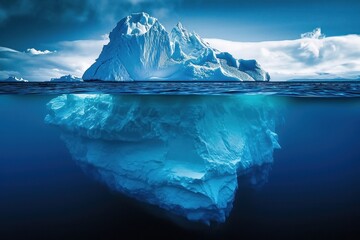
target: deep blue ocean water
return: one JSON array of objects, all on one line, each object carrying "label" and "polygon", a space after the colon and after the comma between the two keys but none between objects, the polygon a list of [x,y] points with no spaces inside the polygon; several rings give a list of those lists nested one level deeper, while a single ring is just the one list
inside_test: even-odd
[{"label": "deep blue ocean water", "polygon": [[[179,224],[168,219],[163,212],[115,192],[86,174],[74,160],[60,137],[61,132],[58,128],[44,123],[44,118],[48,112],[46,104],[58,94],[65,93],[79,93],[78,89],[69,88],[67,84],[57,86],[61,91],[36,86],[36,91],[30,87],[24,90],[24,85],[13,84],[1,85],[0,92],[9,94],[0,95],[0,239],[142,239],[153,237],[172,239],[359,239],[360,235],[360,104],[359,83],[338,83],[321,87],[321,83],[314,83],[302,88],[297,85],[277,87],[260,85],[222,86],[226,90],[217,91],[218,87],[212,87],[208,85],[194,89],[183,90],[184,84],[166,86],[167,90],[161,91],[164,86],[153,89],[136,85],[139,92],[147,94],[176,93],[185,98],[190,94],[216,94],[220,102],[224,94],[267,94],[281,104],[281,119],[275,128],[282,148],[274,151],[274,160],[266,182],[256,187],[247,184],[240,178],[234,206],[226,222],[208,227],[193,223]],[[108,93],[111,89],[118,95],[126,91],[119,85],[97,85],[91,82],[91,90],[87,87],[79,92]],[[136,94],[135,89],[129,94]]]}]

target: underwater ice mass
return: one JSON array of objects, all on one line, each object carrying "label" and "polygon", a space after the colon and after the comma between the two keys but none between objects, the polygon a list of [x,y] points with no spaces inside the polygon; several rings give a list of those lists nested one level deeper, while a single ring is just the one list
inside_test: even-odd
[{"label": "underwater ice mass", "polygon": [[143,202],[160,207],[170,213],[184,217],[189,220],[209,224],[213,222],[224,222],[231,211],[238,184],[237,178],[252,169],[273,162],[273,149],[279,148],[275,128],[277,117],[274,100],[261,95],[215,96],[144,96],[95,94],[87,95],[70,94],[58,96],[48,103],[48,114],[45,121],[62,129],[62,137],[74,159],[82,165],[90,166],[95,172],[98,178],[112,189]]}]

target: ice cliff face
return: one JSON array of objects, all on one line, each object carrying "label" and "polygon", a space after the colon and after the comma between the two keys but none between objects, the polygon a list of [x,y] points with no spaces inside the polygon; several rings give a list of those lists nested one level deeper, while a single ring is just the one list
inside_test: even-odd
[{"label": "ice cliff face", "polygon": [[231,54],[220,52],[212,48],[195,33],[190,33],[179,23],[169,34],[156,18],[154,18],[145,13],[136,13],[122,19],[112,31],[109,36],[110,40],[109,44],[104,47],[99,57],[93,65],[84,73],[83,80],[135,81],[138,80],[229,80],[268,81],[270,78],[269,74],[260,68],[259,64],[254,60],[249,61],[235,59]]},{"label": "ice cliff face", "polygon": [[48,105],[49,112],[45,119],[47,123],[58,126],[63,129],[63,138],[73,157],[80,163],[91,166],[98,178],[117,191],[144,202],[158,206],[174,214],[182,216],[192,221],[198,221],[206,223],[215,222],[224,222],[231,211],[235,193],[238,186],[237,178],[250,169],[273,161],[272,155],[274,149],[279,147],[275,130],[276,114],[269,99],[262,96],[126,96],[99,94],[95,95],[64,95],[54,98]]}]

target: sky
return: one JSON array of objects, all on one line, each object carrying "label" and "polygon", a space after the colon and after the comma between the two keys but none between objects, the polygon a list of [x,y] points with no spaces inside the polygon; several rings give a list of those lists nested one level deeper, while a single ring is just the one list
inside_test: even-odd
[{"label": "sky", "polygon": [[[201,37],[208,39],[222,39],[234,42],[277,42],[284,48],[284,40],[299,40],[302,33],[309,32],[318,27],[330,38],[360,33],[360,1],[356,0],[245,0],[124,0],[64,0],[60,1],[26,0],[0,0],[0,78],[6,75],[24,75],[29,78],[53,76],[69,72],[74,74],[81,75],[82,71],[92,63],[100,52],[102,45],[107,43],[106,36],[115,26],[119,20],[133,12],[145,11],[157,18],[169,30],[180,20],[187,29],[197,32]],[[254,45],[254,49],[264,48],[270,45]],[[18,67],[10,65],[15,60],[19,63]],[[251,58],[259,57],[259,53],[251,56],[245,55]],[[75,60],[81,63],[71,62],[72,53]],[[35,67],[44,70],[35,73]],[[50,67],[53,71],[45,74]],[[83,49],[91,45],[92,49]],[[341,64],[352,65],[347,62]],[[296,49],[296,44],[292,47]]]}]

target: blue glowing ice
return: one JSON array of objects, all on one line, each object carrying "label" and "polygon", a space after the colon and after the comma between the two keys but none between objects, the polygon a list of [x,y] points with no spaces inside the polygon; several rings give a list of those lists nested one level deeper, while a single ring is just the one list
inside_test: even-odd
[{"label": "blue glowing ice", "polygon": [[93,166],[102,180],[112,188],[135,199],[158,206],[174,214],[182,216],[189,220],[207,223],[214,222],[224,222],[231,211],[238,183],[238,176],[250,169],[273,161],[273,150],[279,147],[275,131],[276,113],[273,103],[269,98],[260,95],[252,96],[127,96],[100,94],[91,95],[62,95],[51,100],[48,105],[49,112],[45,119],[47,123],[53,124],[63,129],[63,138],[73,157],[79,162]]}]

